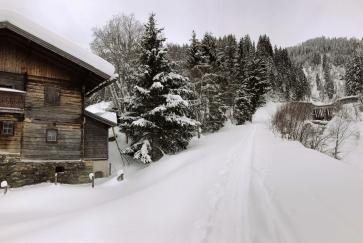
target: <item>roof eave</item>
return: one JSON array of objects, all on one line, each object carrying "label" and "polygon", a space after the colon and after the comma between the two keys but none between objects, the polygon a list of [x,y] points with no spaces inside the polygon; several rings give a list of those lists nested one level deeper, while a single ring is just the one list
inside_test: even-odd
[{"label": "roof eave", "polygon": [[84,112],[85,116],[86,116],[93,119],[98,121],[109,126],[110,127],[118,126],[117,125],[117,124],[109,120],[103,118],[93,113],[86,110]]},{"label": "roof eave", "polygon": [[104,79],[109,79],[111,76],[99,70],[85,62],[74,56],[58,48],[41,39],[14,25],[8,21],[1,21],[0,24],[0,29],[8,29],[36,43],[41,46],[57,54],[90,71],[100,77]]}]

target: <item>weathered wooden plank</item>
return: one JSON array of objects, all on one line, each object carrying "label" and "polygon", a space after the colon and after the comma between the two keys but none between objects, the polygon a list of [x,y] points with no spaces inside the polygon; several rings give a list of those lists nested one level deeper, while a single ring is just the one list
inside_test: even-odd
[{"label": "weathered wooden plank", "polygon": [[85,127],[85,135],[84,150],[85,158],[108,158],[108,127],[98,121],[95,120],[88,117],[87,116]]}]

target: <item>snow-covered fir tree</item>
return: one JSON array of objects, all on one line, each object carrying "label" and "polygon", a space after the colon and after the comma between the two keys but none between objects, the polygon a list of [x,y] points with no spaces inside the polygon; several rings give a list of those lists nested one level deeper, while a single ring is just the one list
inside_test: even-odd
[{"label": "snow-covered fir tree", "polygon": [[273,59],[276,71],[273,75],[273,82],[271,83],[273,92],[279,96],[280,98],[284,98],[286,100],[302,100],[309,96],[310,96],[310,85],[304,74],[303,69],[301,65],[295,65],[291,60],[289,56],[288,50],[285,48],[279,48],[275,47],[274,52]]},{"label": "snow-covered fir tree", "polygon": [[201,47],[203,55],[203,59],[205,63],[207,63],[214,66],[217,60],[217,47],[216,38],[210,33],[205,33],[205,34],[201,42]]},{"label": "snow-covered fir tree", "polygon": [[324,84],[325,93],[329,99],[332,99],[334,94],[335,93],[333,80],[331,79],[329,71],[330,69],[329,63],[326,55],[324,53],[323,58],[322,66],[323,68],[323,73],[324,77],[325,85]]},{"label": "snow-covered fir tree", "polygon": [[252,113],[256,112],[256,109],[265,103],[265,95],[270,89],[270,83],[268,79],[268,70],[267,65],[264,60],[259,57],[255,56],[249,60],[246,64],[245,69],[245,78],[244,82],[249,90],[251,95],[251,99]]},{"label": "snow-covered fir tree", "polygon": [[294,65],[293,69],[294,75],[295,76],[292,93],[292,100],[297,101],[305,100],[310,97],[311,93],[311,89],[310,84],[305,75],[301,66],[295,67]]},{"label": "snow-covered fir tree", "polygon": [[237,68],[236,64],[237,60],[237,53],[238,55],[237,48],[238,48],[236,39],[234,35],[227,35],[219,40],[218,56],[217,63],[218,61],[219,75],[225,78],[221,84],[221,91],[224,97],[223,101],[225,106],[231,108],[233,107],[234,103],[235,90],[237,85],[236,78],[237,72]]},{"label": "snow-covered fir tree", "polygon": [[262,35],[261,37],[260,35],[257,45],[257,52],[260,56],[273,57],[273,50],[269,37],[266,35]]},{"label": "snow-covered fir tree", "polygon": [[203,75],[203,82],[201,100],[203,112],[203,116],[204,118],[202,124],[202,128],[203,132],[214,132],[218,130],[223,127],[224,123],[227,119],[226,114],[226,108],[224,105],[224,96],[221,90],[221,84],[226,80],[221,76],[213,72],[212,71]]},{"label": "snow-covered fir tree", "polygon": [[201,48],[199,40],[197,39],[195,31],[192,31],[192,36],[190,45],[187,51],[187,64],[188,68],[192,69],[193,68],[196,66],[200,65],[202,61],[202,53],[200,48]]},{"label": "snow-covered fir tree", "polygon": [[267,80],[270,84],[271,88],[274,88],[274,81],[277,71],[274,62],[273,57],[274,59],[274,54],[270,39],[267,35],[263,35],[259,37],[259,38],[256,49],[257,56],[262,59],[266,66],[266,75]]},{"label": "snow-covered fir tree", "polygon": [[346,94],[349,95],[356,95],[363,94],[363,55],[357,52],[349,62],[348,61],[345,78],[346,80]]},{"label": "snow-covered fir tree", "polygon": [[164,46],[165,39],[162,34],[163,29],[157,28],[154,14],[152,14],[148,22],[145,26],[145,32],[141,42],[141,49],[139,77],[135,86],[128,109],[128,113],[121,118],[121,128],[131,139],[132,143],[130,148],[124,151],[129,154],[145,163],[158,160],[165,154],[177,152],[186,148],[199,122],[191,119],[191,110],[188,101],[188,99],[192,93],[189,80],[187,78],[173,72],[169,61],[166,57],[167,52]]},{"label": "snow-covered fir tree", "polygon": [[205,34],[201,42],[195,37],[195,33],[193,33],[190,45],[187,54],[187,72],[194,87],[195,95],[197,98],[197,106],[194,107],[194,114],[201,123],[202,132],[213,132],[218,130],[222,127],[226,119],[224,103],[224,95],[221,89],[226,79],[221,75],[219,67],[217,63],[217,41],[215,37],[209,33]]},{"label": "snow-covered fir tree", "polygon": [[220,68],[217,62],[217,41],[215,37],[209,33],[206,33],[201,41],[202,45],[201,45],[203,60],[204,69],[204,73],[201,79],[201,87],[200,92],[201,108],[203,112],[202,129],[205,132],[213,132],[218,130],[223,127],[224,123],[227,119],[225,114],[226,110],[224,93],[223,91],[226,85],[226,79],[220,72]]},{"label": "snow-covered fir tree", "polygon": [[251,121],[253,113],[252,98],[251,92],[248,89],[246,84],[243,83],[238,86],[235,97],[234,103],[234,107],[233,116],[237,123],[237,125],[241,125],[245,123],[247,121]]},{"label": "snow-covered fir tree", "polygon": [[250,60],[254,58],[255,53],[255,49],[253,45],[249,36],[248,35],[242,38],[241,38],[238,44],[236,67],[236,81],[237,85],[233,88],[235,88],[234,92],[235,92],[233,112],[233,117],[236,121],[238,125],[243,125],[246,121],[250,121],[252,117],[253,112],[252,101],[252,92],[248,88],[249,85],[246,82],[246,68],[247,64]]}]

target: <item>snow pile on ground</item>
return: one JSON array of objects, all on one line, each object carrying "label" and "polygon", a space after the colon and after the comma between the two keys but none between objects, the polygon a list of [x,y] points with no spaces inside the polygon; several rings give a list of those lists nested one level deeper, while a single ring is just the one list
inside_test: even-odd
[{"label": "snow pile on ground", "polygon": [[275,137],[266,126],[266,119],[276,105],[270,104],[257,112],[252,123],[237,127],[230,125],[218,132],[192,141],[188,150],[173,156],[166,156],[159,162],[135,171],[131,174],[125,173],[125,180],[118,183],[115,177],[106,180],[96,180],[96,186],[93,190],[89,185],[80,185],[76,186],[44,184],[16,189],[11,189],[6,196],[0,196],[0,242],[48,243],[87,242],[178,243],[283,243],[287,242],[318,243],[363,243],[363,212],[361,208],[363,204],[363,178],[362,171],[316,151],[307,149],[297,142],[286,141]]},{"label": "snow pile on ground", "polygon": [[102,102],[92,105],[88,106],[86,109],[86,110],[103,118],[117,124],[117,117],[115,112],[110,112],[110,109],[111,111],[113,105],[112,102],[108,102],[102,101]]}]

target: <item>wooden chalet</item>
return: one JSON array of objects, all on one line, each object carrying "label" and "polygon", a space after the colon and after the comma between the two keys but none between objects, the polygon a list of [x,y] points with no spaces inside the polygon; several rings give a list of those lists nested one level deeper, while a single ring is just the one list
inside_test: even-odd
[{"label": "wooden chalet", "polygon": [[85,110],[85,104],[86,94],[110,78],[114,71],[113,66],[102,59],[82,49],[70,42],[50,32],[15,13],[7,11],[0,11],[0,180],[7,180],[11,186],[19,186],[49,181],[53,181],[55,173],[58,173],[58,181],[66,183],[78,183],[89,182],[88,175],[92,171],[98,176],[107,176],[109,172],[108,153],[108,129],[116,124]]}]

